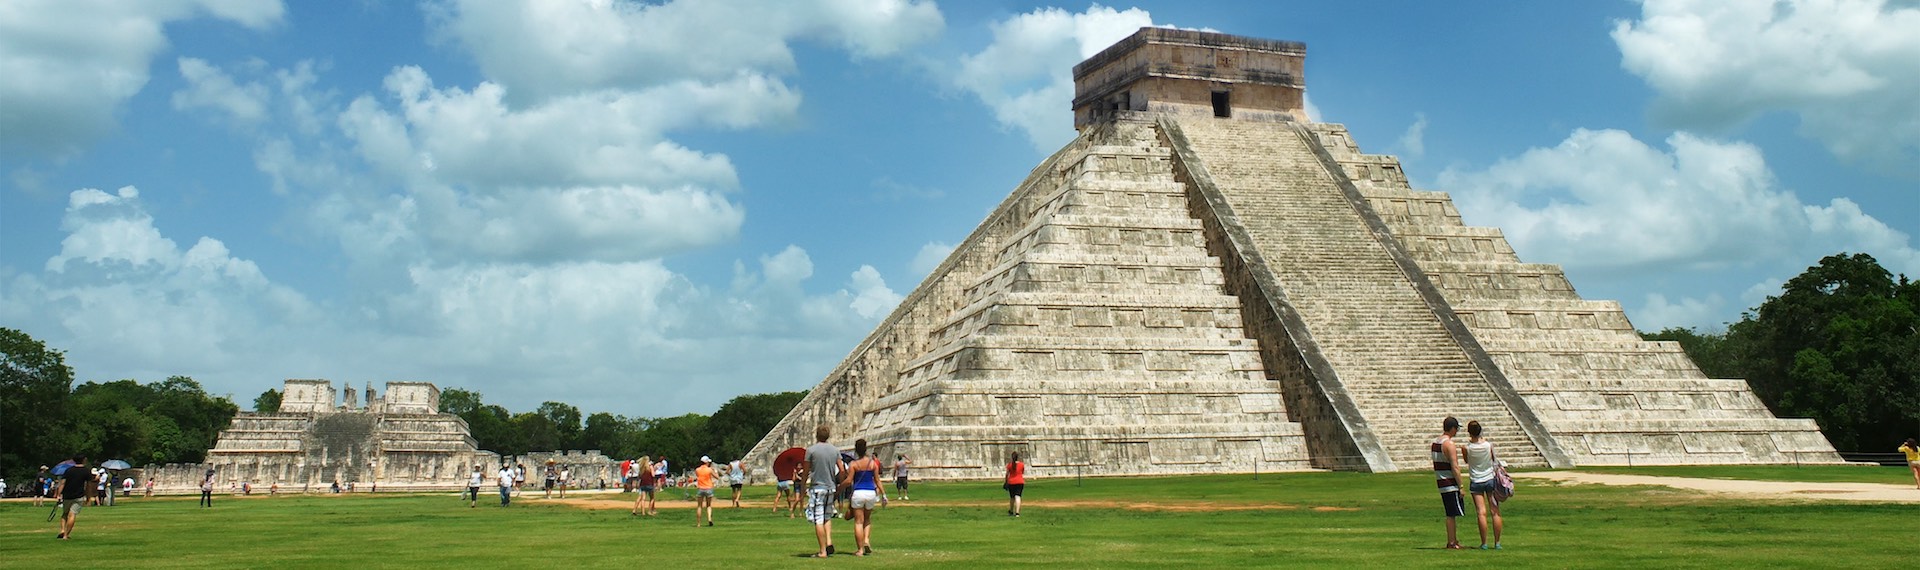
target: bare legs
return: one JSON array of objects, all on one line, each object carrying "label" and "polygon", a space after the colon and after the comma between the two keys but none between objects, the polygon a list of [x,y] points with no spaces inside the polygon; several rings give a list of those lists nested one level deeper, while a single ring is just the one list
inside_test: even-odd
[{"label": "bare legs", "polygon": [[872,509],[855,509],[854,514],[856,549],[855,556],[863,556],[870,551],[871,525]]},{"label": "bare legs", "polygon": [[696,502],[696,515],[694,523],[696,527],[700,526],[700,520],[703,515],[708,526],[713,526],[712,508],[713,497],[709,494],[701,493],[697,493]]},{"label": "bare legs", "polygon": [[[1488,516],[1491,512],[1493,535],[1493,544],[1496,548],[1500,545],[1503,528],[1503,522],[1498,502],[1493,500],[1485,493],[1472,493],[1478,517],[1478,528],[1483,549],[1487,547]],[[1448,519],[1451,526],[1452,519]]]},{"label": "bare legs", "polygon": [[1910,463],[1909,466],[1914,476],[1916,488],[1920,488],[1920,463]]}]

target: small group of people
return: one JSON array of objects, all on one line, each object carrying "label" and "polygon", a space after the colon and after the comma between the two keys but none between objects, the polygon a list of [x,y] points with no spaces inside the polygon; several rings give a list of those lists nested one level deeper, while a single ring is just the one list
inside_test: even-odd
[{"label": "small group of people", "polygon": [[813,525],[818,547],[815,558],[827,558],[835,553],[832,532],[832,520],[840,515],[836,502],[843,487],[849,490],[847,509],[854,524],[855,556],[871,555],[873,512],[876,507],[885,506],[889,500],[879,481],[883,466],[878,458],[870,455],[867,440],[855,440],[854,457],[851,461],[844,460],[838,447],[826,442],[831,436],[831,426],[821,425],[816,430],[816,443],[806,448],[804,458],[794,476],[794,482],[804,481],[807,485],[805,517]]},{"label": "small group of people", "polygon": [[[1479,549],[1502,550],[1501,540],[1504,528],[1500,507],[1503,494],[1511,491],[1501,487],[1502,465],[1497,456],[1492,442],[1486,439],[1483,426],[1477,421],[1467,423],[1469,442],[1464,445],[1457,444],[1454,439],[1461,425],[1457,418],[1449,416],[1442,421],[1442,433],[1430,446],[1434,472],[1446,515],[1447,550],[1465,549],[1457,539],[1456,518],[1465,515],[1465,505],[1461,495],[1462,463],[1466,465],[1467,490],[1471,495],[1477,512],[1480,541]],[[1493,543],[1487,543],[1490,518]]]}]

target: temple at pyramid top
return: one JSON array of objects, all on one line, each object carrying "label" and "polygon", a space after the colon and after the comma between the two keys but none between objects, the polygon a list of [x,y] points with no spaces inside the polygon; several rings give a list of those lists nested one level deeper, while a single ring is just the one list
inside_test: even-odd
[{"label": "temple at pyramid top", "polygon": [[1306,47],[1302,43],[1244,37],[1212,32],[1147,27],[1073,67],[1076,94],[1073,103],[1076,129],[1111,117],[1115,111],[1146,111],[1178,115],[1265,120],[1305,120],[1303,67]]}]

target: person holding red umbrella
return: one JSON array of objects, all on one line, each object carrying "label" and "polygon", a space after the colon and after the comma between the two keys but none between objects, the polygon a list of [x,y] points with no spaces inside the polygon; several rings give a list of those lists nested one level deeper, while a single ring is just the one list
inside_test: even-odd
[{"label": "person holding red umbrella", "polygon": [[774,460],[773,473],[777,481],[777,494],[772,512],[777,514],[783,503],[788,511],[789,519],[793,519],[798,509],[799,495],[794,486],[795,477],[805,459],[806,452],[804,448],[794,447],[781,452]]}]

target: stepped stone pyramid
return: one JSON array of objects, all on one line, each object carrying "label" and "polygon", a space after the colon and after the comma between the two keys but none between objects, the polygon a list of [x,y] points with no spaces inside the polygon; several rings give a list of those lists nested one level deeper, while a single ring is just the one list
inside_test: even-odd
[{"label": "stepped stone pyramid", "polygon": [[865,437],[881,456],[909,455],[924,478],[995,478],[1010,452],[1021,451],[1037,476],[1122,475],[1322,469],[1383,471],[1428,469],[1428,444],[1447,415],[1484,423],[1505,460],[1520,466],[1836,462],[1839,458],[1812,420],[1774,418],[1742,380],[1707,379],[1674,343],[1642,341],[1615,302],[1582,300],[1557,266],[1520,262],[1498,229],[1464,226],[1446,193],[1412,190],[1394,157],[1361,153],[1342,125],[1309,122],[1302,109],[1304,45],[1195,31],[1146,28],[1075,67],[1077,139],[1041,163],[932,274],[748,454],[760,465],[784,448],[809,444],[815,425],[831,425],[839,446]]}]

